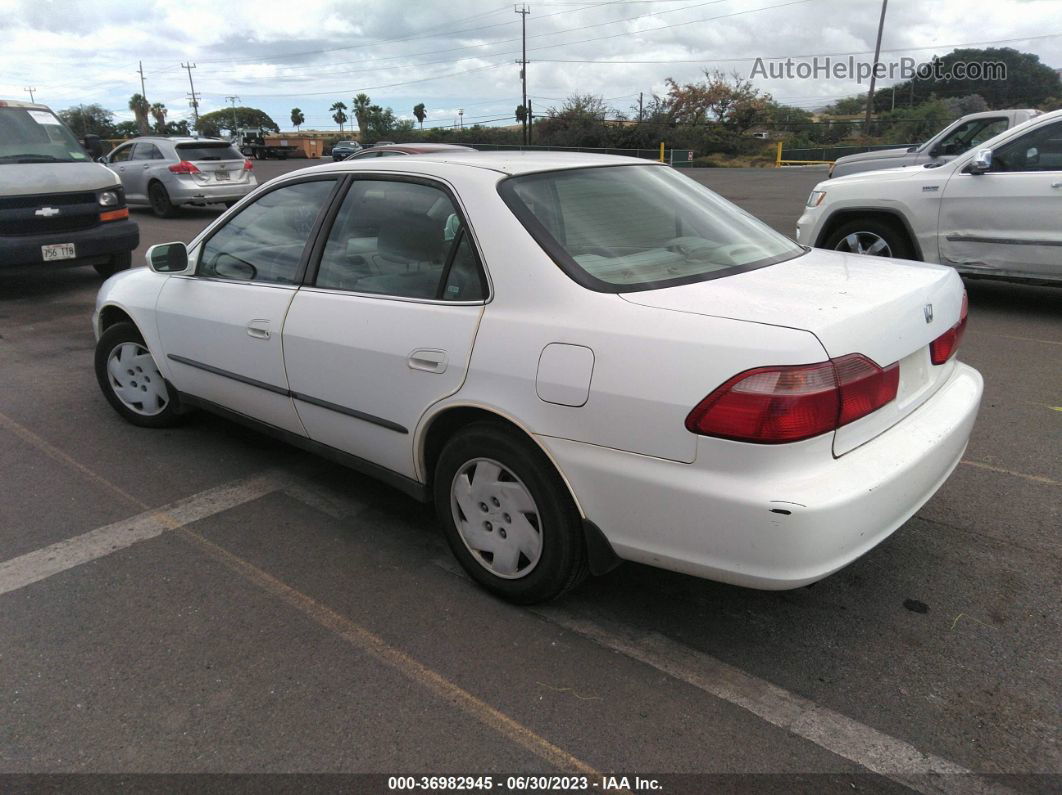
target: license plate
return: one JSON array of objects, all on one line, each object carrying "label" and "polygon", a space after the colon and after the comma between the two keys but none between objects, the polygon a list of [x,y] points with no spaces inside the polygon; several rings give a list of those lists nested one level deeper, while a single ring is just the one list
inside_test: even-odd
[{"label": "license plate", "polygon": [[230,176],[229,172],[225,171],[216,171],[215,176],[216,180],[221,181],[226,181],[230,180]]},{"label": "license plate", "polygon": [[71,243],[66,243],[62,244],[41,245],[43,261],[50,261],[70,259],[76,258],[76,253],[75,244]]}]

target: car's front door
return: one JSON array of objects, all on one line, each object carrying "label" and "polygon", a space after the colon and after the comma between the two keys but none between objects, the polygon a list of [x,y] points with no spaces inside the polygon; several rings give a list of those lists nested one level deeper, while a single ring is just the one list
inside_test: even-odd
[{"label": "car's front door", "polygon": [[428,407],[462,387],[488,290],[473,238],[450,193],[438,183],[371,176],[354,180],[327,235],[320,245],[319,265],[312,283],[300,290],[291,304],[283,332],[287,375],[299,415],[310,438],[413,478],[412,432]]},{"label": "car's front door", "polygon": [[170,277],[161,291],[157,307],[158,331],[176,389],[215,403],[281,429],[305,435],[291,400],[285,371],[281,332],[286,314],[299,285],[315,231],[337,183],[334,178],[320,178],[283,185],[258,197],[216,230],[190,253],[198,262],[195,275]]},{"label": "car's front door", "polygon": [[940,261],[970,272],[982,272],[1030,278],[1045,277],[1056,279],[1062,277],[1062,120],[1036,127],[994,151],[992,169],[984,174],[972,174],[960,169],[951,176],[944,190],[939,219]]}]

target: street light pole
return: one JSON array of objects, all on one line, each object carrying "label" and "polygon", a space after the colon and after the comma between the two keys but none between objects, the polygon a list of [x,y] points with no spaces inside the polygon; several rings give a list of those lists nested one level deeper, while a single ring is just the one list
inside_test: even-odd
[{"label": "street light pole", "polygon": [[871,78],[867,98],[867,102],[864,126],[864,136],[869,136],[876,78],[876,69],[880,53],[884,22],[887,6],[887,0],[882,0],[882,5],[877,34],[873,66],[871,73]]}]

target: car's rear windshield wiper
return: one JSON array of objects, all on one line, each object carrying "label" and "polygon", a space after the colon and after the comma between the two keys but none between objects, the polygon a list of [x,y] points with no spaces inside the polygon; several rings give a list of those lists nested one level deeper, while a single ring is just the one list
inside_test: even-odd
[{"label": "car's rear windshield wiper", "polygon": [[47,154],[23,153],[25,154],[7,155],[0,155],[0,161],[14,160],[21,163],[42,162],[77,162],[69,159],[63,159]]}]

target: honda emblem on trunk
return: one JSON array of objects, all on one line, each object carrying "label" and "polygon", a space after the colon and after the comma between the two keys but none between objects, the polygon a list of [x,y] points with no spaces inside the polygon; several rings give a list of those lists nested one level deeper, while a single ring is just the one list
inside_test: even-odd
[{"label": "honda emblem on trunk", "polygon": [[44,217],[48,218],[60,214],[61,211],[57,208],[49,207],[43,207],[35,211],[35,215]]},{"label": "honda emblem on trunk", "polygon": [[926,323],[928,324],[932,322],[934,315],[933,310],[933,306],[931,303],[924,306],[924,315]]}]

